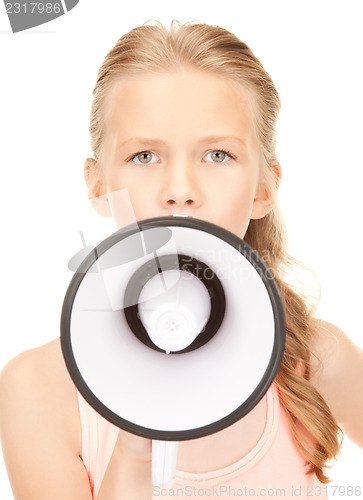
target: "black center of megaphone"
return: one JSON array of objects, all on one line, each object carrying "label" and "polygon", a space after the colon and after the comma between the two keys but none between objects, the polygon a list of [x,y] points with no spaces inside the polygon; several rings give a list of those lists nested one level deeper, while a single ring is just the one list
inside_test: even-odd
[{"label": "black center of megaphone", "polygon": [[219,329],[222,323],[224,316],[226,303],[224,291],[222,284],[215,272],[209,266],[203,262],[190,256],[171,254],[157,257],[157,256],[141,266],[131,277],[125,291],[124,302],[125,306],[123,310],[125,314],[126,320],[131,330],[140,341],[147,346],[159,352],[165,352],[152,342],[140,318],[139,309],[139,298],[142,290],[148,281],[159,273],[177,269],[191,273],[201,281],[205,287],[209,295],[211,308],[209,317],[205,325],[190,345],[183,349],[178,351],[172,351],[173,354],[177,354],[189,352],[199,348],[212,339]]}]

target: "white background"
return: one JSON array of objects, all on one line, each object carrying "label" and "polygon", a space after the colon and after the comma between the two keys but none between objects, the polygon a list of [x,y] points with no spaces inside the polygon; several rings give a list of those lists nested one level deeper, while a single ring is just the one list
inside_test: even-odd
[{"label": "white background", "polygon": [[[82,246],[78,231],[84,229],[86,240],[94,238],[91,227],[100,223],[88,204],[83,178],[83,161],[90,154],[88,120],[93,87],[98,69],[104,57],[120,36],[132,28],[154,18],[168,25],[174,17],[183,22],[197,20],[226,27],[249,45],[271,74],[280,93],[282,104],[278,133],[278,151],[283,170],[280,200],[289,228],[291,253],[314,270],[319,277],[323,291],[319,316],[340,326],[363,349],[362,306],[362,196],[363,78],[362,65],[363,39],[361,2],[315,2],[222,0],[170,2],[166,0],[123,2],[115,0],[80,0],[80,4],[67,14],[47,24],[22,33],[12,34],[5,10],[0,5],[0,80],[1,264],[0,367],[21,351],[43,344],[59,336],[59,320],[63,297],[71,277],[67,264],[68,258]],[[346,438],[341,457],[331,474],[338,486],[363,486],[362,474],[363,452]],[[4,466],[0,460],[0,498],[4,500],[12,498]],[[113,230],[103,218],[98,230],[106,236]],[[342,498],[340,489],[332,498]]]}]

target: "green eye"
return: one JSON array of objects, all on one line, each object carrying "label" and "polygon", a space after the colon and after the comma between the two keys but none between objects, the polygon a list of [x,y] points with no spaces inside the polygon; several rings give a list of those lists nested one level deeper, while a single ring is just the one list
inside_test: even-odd
[{"label": "green eye", "polygon": [[227,155],[223,152],[221,151],[211,152],[211,157],[213,160],[214,161],[219,162],[223,162],[226,156]]},{"label": "green eye", "polygon": [[137,158],[141,163],[149,163],[151,161],[152,155],[149,153],[142,153],[138,155]]},{"label": "green eye", "polygon": [[215,163],[225,163],[234,157],[232,157],[232,156],[225,151],[221,150],[214,150],[207,154],[205,158],[207,162],[208,161]]},{"label": "green eye", "polygon": [[[158,159],[154,153],[148,151],[144,151],[134,155],[131,159],[134,163],[141,164],[148,164],[155,163],[159,160]],[[153,157],[155,158],[153,162]]]}]

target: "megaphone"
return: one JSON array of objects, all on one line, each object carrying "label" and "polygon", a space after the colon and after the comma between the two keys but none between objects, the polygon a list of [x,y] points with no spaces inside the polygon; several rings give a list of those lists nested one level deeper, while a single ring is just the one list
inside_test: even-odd
[{"label": "megaphone", "polygon": [[117,231],[97,245],[79,265],[66,292],[61,315],[61,346],[67,368],[78,390],[89,404],[108,421],[126,431],[152,440],[152,484],[164,487],[172,485],[176,465],[178,441],[195,439],[215,433],[237,422],[253,409],[265,394],[276,376],[284,352],[286,328],[283,303],[276,283],[271,273],[257,253],[245,242],[232,233],[214,224],[197,219],[175,216],[147,219]]}]

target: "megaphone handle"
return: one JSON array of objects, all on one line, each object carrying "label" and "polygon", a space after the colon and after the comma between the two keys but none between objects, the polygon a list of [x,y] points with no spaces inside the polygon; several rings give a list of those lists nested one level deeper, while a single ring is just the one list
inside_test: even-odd
[{"label": "megaphone handle", "polygon": [[178,442],[152,440],[152,478],[153,486],[159,486],[163,488],[166,488],[171,486],[174,480],[177,459],[178,451]]}]

